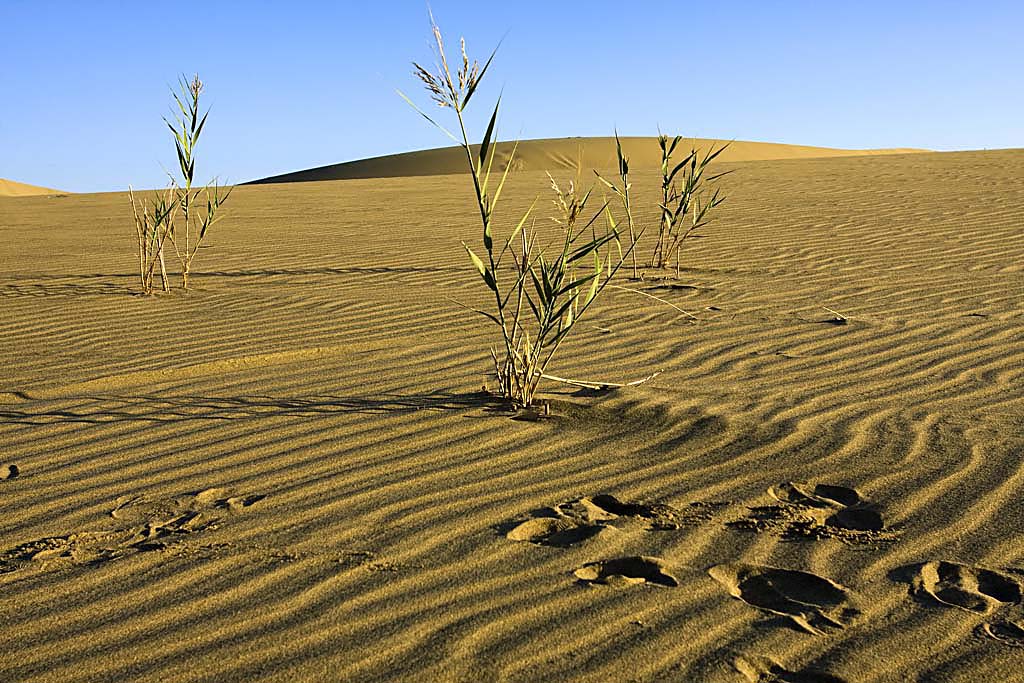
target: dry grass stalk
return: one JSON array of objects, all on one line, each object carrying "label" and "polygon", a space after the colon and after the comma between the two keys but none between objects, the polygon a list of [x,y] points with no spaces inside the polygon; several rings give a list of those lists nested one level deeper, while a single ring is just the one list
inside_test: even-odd
[{"label": "dry grass stalk", "polygon": [[605,390],[615,388],[632,387],[641,385],[656,378],[663,373],[661,371],[657,371],[645,377],[626,383],[618,383],[594,380],[583,380],[564,378],[548,374],[543,375],[543,378],[561,383],[588,389],[599,390]]},{"label": "dry grass stalk", "polygon": [[173,214],[176,208],[177,200],[173,188],[168,188],[163,194],[155,193],[151,199],[141,198],[137,200],[132,187],[129,185],[129,194],[137,235],[137,241],[140,275],[140,285],[143,293],[147,295],[152,294],[156,267],[159,263],[163,291],[168,291],[168,281],[164,259],[164,248],[165,242],[173,230]]}]

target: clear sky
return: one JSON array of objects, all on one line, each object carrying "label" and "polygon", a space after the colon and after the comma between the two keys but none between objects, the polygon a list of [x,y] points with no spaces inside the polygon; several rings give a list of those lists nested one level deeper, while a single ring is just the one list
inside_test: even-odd
[{"label": "clear sky", "polygon": [[[503,88],[502,138],[609,135],[616,126],[623,135],[653,135],[658,128],[687,135],[853,148],[922,147],[940,150],[1024,147],[1024,2],[979,0],[799,1],[519,0],[506,2],[431,0],[433,11],[451,43],[466,35],[471,54],[482,58],[506,34],[473,120],[478,126],[488,99]],[[0,0],[0,177],[73,191],[101,191],[160,186],[174,161],[173,145],[161,120],[170,103],[168,87],[179,73],[198,71],[207,85],[206,101],[213,107],[201,147],[198,175],[234,182],[371,156],[446,145],[447,140],[413,112],[394,92],[397,86],[424,102],[408,62],[430,59],[426,3],[421,0],[122,2],[95,0]]]}]

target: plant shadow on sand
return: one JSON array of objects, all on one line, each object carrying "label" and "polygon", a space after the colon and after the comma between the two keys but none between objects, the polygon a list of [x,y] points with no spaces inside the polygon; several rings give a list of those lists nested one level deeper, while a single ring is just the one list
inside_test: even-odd
[{"label": "plant shadow on sand", "polygon": [[[137,273],[88,273],[67,275],[41,274],[6,275],[0,287],[0,298],[63,296],[129,295],[136,296],[135,281],[138,277]],[[346,276],[411,275],[437,273],[462,273],[465,269],[454,266],[382,266],[374,267],[259,268],[215,271],[193,271],[191,277],[210,280],[220,278],[253,278],[291,276]]]},{"label": "plant shadow on sand", "polygon": [[277,417],[307,417],[345,414],[384,415],[408,414],[423,411],[459,413],[466,419],[498,419],[546,423],[556,428],[600,434],[603,442],[611,435],[629,435],[633,438],[657,436],[660,450],[670,454],[679,445],[720,433],[726,426],[721,417],[690,409],[675,412],[664,401],[652,401],[647,393],[613,388],[606,390],[557,390],[545,395],[544,403],[550,403],[551,415],[538,414],[536,409],[514,409],[506,399],[488,391],[440,391],[408,394],[388,393],[356,395],[270,396],[213,396],[149,393],[145,394],[101,393],[70,396],[59,399],[38,398],[27,392],[7,392],[0,395],[0,424],[32,424],[134,422],[175,422],[191,420],[226,420]]},{"label": "plant shadow on sand", "polygon": [[466,393],[439,393],[404,395],[350,396],[322,396],[302,398],[287,398],[263,396],[231,397],[142,395],[101,395],[81,398],[96,405],[78,405],[72,408],[32,410],[16,405],[0,406],[0,423],[37,424],[68,423],[100,423],[118,421],[172,422],[190,420],[225,420],[264,417],[304,417],[318,415],[357,413],[374,415],[408,413],[425,410],[440,411],[461,411],[479,409],[510,416],[506,403],[499,398],[483,392]]}]

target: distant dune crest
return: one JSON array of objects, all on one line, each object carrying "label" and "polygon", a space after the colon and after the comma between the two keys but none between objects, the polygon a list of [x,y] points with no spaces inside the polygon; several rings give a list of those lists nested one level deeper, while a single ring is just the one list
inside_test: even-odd
[{"label": "distant dune crest", "polygon": [[[405,177],[459,174],[466,172],[464,151],[458,147],[446,147],[364,159],[283,174],[252,181],[248,184],[300,182],[387,177]],[[615,138],[610,137],[567,138],[527,140],[519,142],[513,168],[520,171],[554,171],[575,169],[578,162],[585,168],[613,168],[616,164]],[[760,142],[734,141],[719,159],[723,161],[753,161],[909,153],[929,151],[909,148],[868,150],[850,150]],[[623,150],[633,169],[658,168],[661,162],[656,137],[623,137]],[[497,143],[495,165],[506,163],[512,150],[512,142]],[[687,150],[693,142],[700,149],[729,142],[724,140],[687,138],[684,142]]]},{"label": "distant dune crest", "polygon": [[58,194],[62,193],[60,190],[21,183],[6,179],[0,178],[0,196],[29,196],[53,194]]}]

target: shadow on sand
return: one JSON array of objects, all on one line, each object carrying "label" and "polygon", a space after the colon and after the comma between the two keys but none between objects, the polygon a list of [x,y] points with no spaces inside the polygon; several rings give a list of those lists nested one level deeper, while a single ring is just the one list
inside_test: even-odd
[{"label": "shadow on sand", "polygon": [[[93,273],[66,275],[38,274],[11,275],[0,278],[0,298],[60,296],[83,296],[113,294],[137,294],[138,273]],[[192,278],[247,278],[305,276],[358,276],[399,275],[466,272],[464,268],[453,266],[383,266],[379,267],[359,267],[281,268],[251,269],[192,272]],[[177,273],[171,273],[172,284],[177,282]]]},{"label": "shadow on sand", "polygon": [[113,395],[82,397],[78,400],[88,404],[68,408],[35,410],[19,404],[0,406],[0,424],[102,423],[120,421],[171,422],[194,420],[224,420],[273,417],[300,417],[353,413],[374,415],[408,413],[425,410],[436,411],[461,411],[481,409],[508,415],[506,404],[498,397],[480,392],[467,393],[437,393],[418,395],[386,395],[363,397],[328,396],[304,398],[172,396],[140,395],[129,396]]}]

